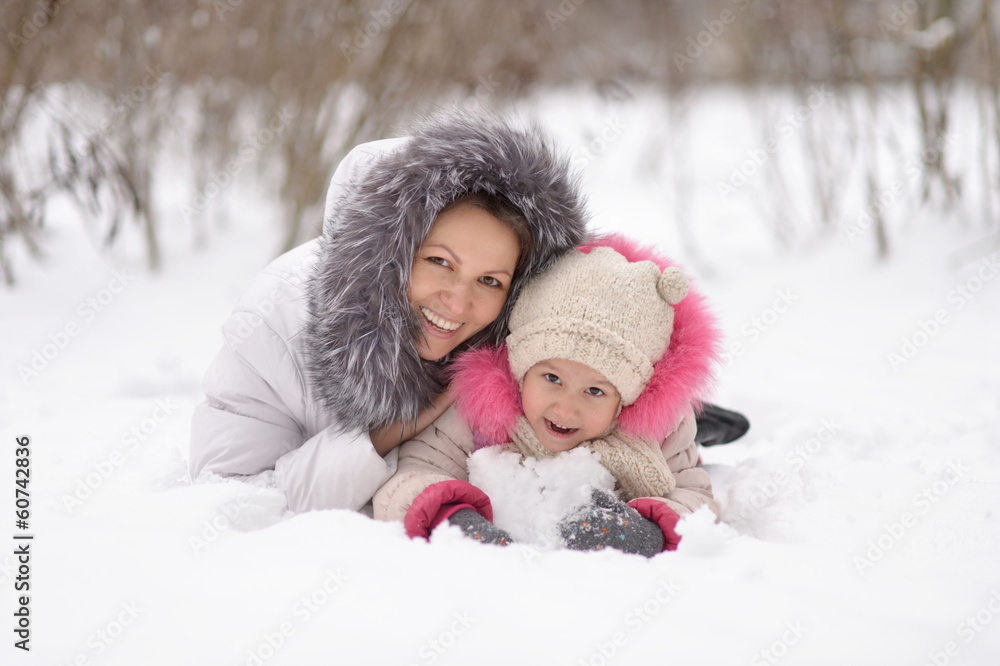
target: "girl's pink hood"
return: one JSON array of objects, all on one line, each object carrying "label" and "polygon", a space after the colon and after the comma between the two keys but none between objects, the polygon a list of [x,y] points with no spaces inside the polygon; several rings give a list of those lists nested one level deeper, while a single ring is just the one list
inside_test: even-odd
[{"label": "girl's pink hood", "polygon": [[[619,428],[629,434],[660,442],[674,429],[689,404],[698,408],[712,381],[712,363],[717,359],[721,335],[713,315],[709,311],[704,299],[692,284],[688,294],[674,309],[674,326],[669,346],[663,358],[655,364],[653,377],[636,402],[622,409],[617,422]],[[497,348],[483,347],[460,354],[452,366],[451,390],[460,414],[477,434],[476,447],[507,442],[517,416],[522,414],[519,386],[509,368],[506,346]],[[651,260],[663,270],[677,263],[621,235],[615,234],[594,239],[578,250],[587,253],[594,246],[609,246],[631,262]]]}]

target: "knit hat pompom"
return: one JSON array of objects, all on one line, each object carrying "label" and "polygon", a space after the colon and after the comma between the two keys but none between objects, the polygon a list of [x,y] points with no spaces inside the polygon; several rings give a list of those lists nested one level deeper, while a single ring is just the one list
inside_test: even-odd
[{"label": "knit hat pompom", "polygon": [[687,278],[681,269],[674,267],[669,267],[664,270],[657,286],[659,295],[671,305],[676,305],[682,301],[688,293],[689,285]]},{"label": "knit hat pompom", "polygon": [[620,393],[623,407],[634,403],[653,376],[653,365],[662,358],[668,347],[673,328],[674,306],[687,296],[688,280],[680,269],[671,267],[662,272],[653,261],[631,262],[609,247],[597,247],[588,253],[571,251],[527,286],[512,310],[507,347],[511,371],[520,384],[530,367],[544,360],[559,358],[579,362],[602,373]]}]

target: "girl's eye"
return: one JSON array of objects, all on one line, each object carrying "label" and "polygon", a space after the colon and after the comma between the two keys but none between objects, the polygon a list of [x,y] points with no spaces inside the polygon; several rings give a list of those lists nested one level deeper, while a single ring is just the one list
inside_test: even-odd
[{"label": "girl's eye", "polygon": [[432,256],[427,258],[427,260],[433,263],[446,267],[450,266],[447,260],[440,257]]},{"label": "girl's eye", "polygon": [[585,392],[591,395],[596,396],[601,396],[605,395],[604,391],[596,387],[589,387]]},{"label": "girl's eye", "polygon": [[490,287],[500,288],[504,285],[499,280],[491,276],[483,276],[480,280],[482,283]]},{"label": "girl's eye", "polygon": [[551,373],[546,373],[542,376],[548,381],[555,384],[560,384],[561,382],[559,377]]}]

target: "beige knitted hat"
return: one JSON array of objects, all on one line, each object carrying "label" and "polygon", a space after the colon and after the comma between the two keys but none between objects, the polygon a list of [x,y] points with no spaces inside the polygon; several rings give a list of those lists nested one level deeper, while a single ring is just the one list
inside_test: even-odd
[{"label": "beige knitted hat", "polygon": [[653,374],[653,366],[663,355],[668,347],[673,327],[673,306],[683,300],[688,290],[688,280],[679,268],[671,267],[662,272],[652,261],[630,262],[609,247],[596,247],[588,254],[572,250],[526,286],[512,311],[507,339],[508,357],[513,375],[520,383],[529,369],[538,362],[553,358],[566,359],[584,364],[602,373],[621,394],[622,406],[630,405],[638,398]]}]

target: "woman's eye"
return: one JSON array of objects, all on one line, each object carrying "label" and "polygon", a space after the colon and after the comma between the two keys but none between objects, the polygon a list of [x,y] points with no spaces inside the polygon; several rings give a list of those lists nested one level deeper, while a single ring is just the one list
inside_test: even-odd
[{"label": "woman's eye", "polygon": [[433,263],[443,266],[447,267],[450,265],[446,259],[439,257],[433,256],[426,259]]},{"label": "woman's eye", "polygon": [[481,282],[488,286],[500,288],[504,285],[497,279],[491,276],[484,276],[480,278]]},{"label": "woman's eye", "polygon": [[596,387],[590,387],[585,391],[589,394],[595,396],[600,396],[604,395],[604,391]]},{"label": "woman's eye", "polygon": [[546,380],[552,383],[560,385],[561,381],[559,377],[551,373],[547,373],[543,375]]}]

